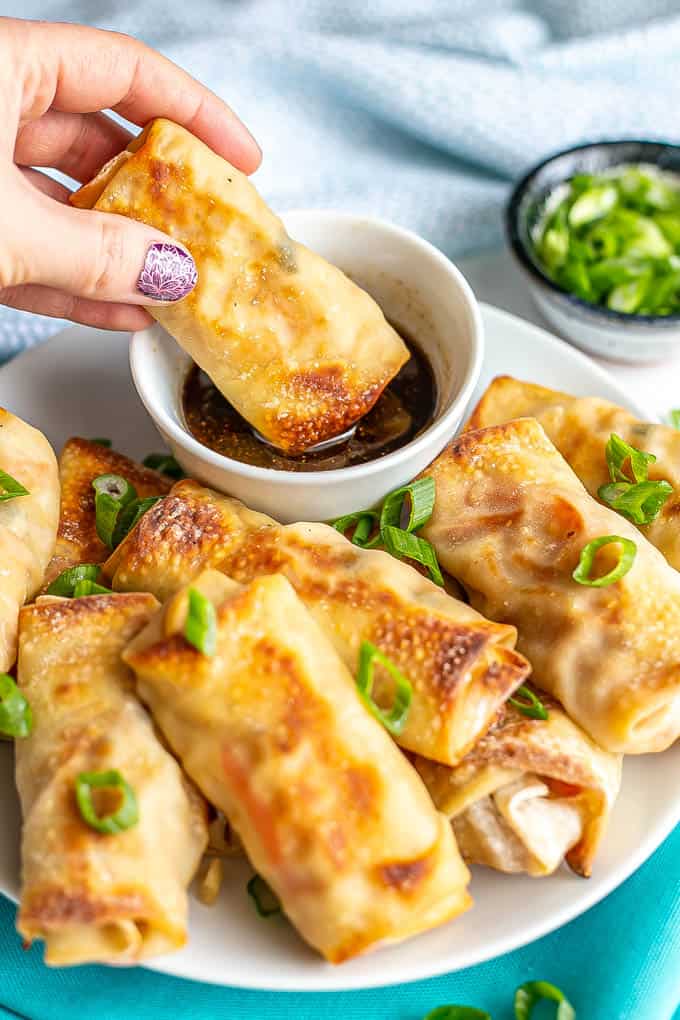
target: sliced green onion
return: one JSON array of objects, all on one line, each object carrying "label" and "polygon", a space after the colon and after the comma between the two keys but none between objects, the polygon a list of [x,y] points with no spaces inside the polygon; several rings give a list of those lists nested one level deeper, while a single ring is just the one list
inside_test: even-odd
[{"label": "sliced green onion", "polygon": [[569,210],[569,225],[573,228],[581,227],[607,214],[616,204],[618,196],[616,188],[611,185],[593,187],[581,193]]},{"label": "sliced green onion", "polygon": [[[655,462],[657,458],[654,454],[648,453],[630,445],[617,435],[612,432],[605,448],[606,460],[612,482],[634,482],[639,483],[648,480],[648,465]],[[625,472],[624,466],[629,460],[632,477]]]},{"label": "sliced green onion", "polygon": [[[614,535],[608,535],[591,541],[582,550],[578,564],[572,575],[573,579],[579,584],[594,587],[606,587],[616,582],[625,576],[633,566],[637,550],[636,543],[629,539]],[[597,552],[603,547],[610,544],[618,544],[622,547],[617,565],[608,573],[598,578],[591,579],[590,574]]]},{"label": "sliced green onion", "polygon": [[126,505],[138,497],[134,486],[123,477],[116,474],[105,474],[97,477],[92,481],[92,485],[97,495],[106,494],[110,496],[122,505]]},{"label": "sliced green onion", "polygon": [[486,1012],[473,1007],[460,1005],[443,1005],[429,1012],[422,1020],[491,1020],[490,1014]]},{"label": "sliced green onion", "polygon": [[559,286],[585,301],[601,305],[625,315],[669,315],[680,310],[680,187],[661,173],[651,172],[639,167],[626,165],[597,174],[578,175],[559,184],[545,203],[543,217],[532,229],[532,240],[536,259]]},{"label": "sliced green onion", "polygon": [[669,419],[671,424],[673,428],[680,430],[680,409],[674,409],[669,412]]},{"label": "sliced green onion", "polygon": [[184,631],[184,635],[187,641],[203,654],[211,657],[215,655],[217,640],[217,624],[215,608],[212,602],[195,588],[188,589],[189,608]]},{"label": "sliced green onion", "polygon": [[382,506],[380,518],[380,528],[381,532],[387,527],[395,527],[407,532],[412,532],[423,526],[431,517],[435,501],[435,480],[431,477],[425,477],[395,490],[387,495]]},{"label": "sliced green onion", "polygon": [[113,594],[112,590],[106,587],[100,585],[91,580],[84,579],[77,582],[73,590],[72,598],[78,598],[92,595],[109,594]]},{"label": "sliced green onion", "polygon": [[607,307],[612,310],[629,314],[635,313],[641,306],[647,294],[651,278],[641,275],[635,279],[617,286],[611,290],[606,301]]},{"label": "sliced green onion", "polygon": [[111,448],[112,444],[111,439],[98,437],[97,438],[93,438],[89,441],[106,448]]},{"label": "sliced green onion", "polygon": [[98,536],[107,547],[114,549],[114,531],[120,510],[137,499],[137,494],[134,486],[121,476],[114,474],[105,474],[94,479],[92,485],[95,491],[95,523]]},{"label": "sliced green onion", "polygon": [[363,548],[374,548],[380,541],[379,531],[373,538],[369,538],[373,531],[379,516],[377,512],[370,510],[361,510],[343,516],[332,522],[332,526],[344,536],[350,528],[354,528],[352,536],[352,543]]},{"label": "sliced green onion", "polygon": [[574,1009],[568,1001],[562,991],[557,986],[545,981],[530,981],[519,986],[515,993],[514,1008],[516,1020],[531,1020],[531,1016],[535,1006],[542,1000],[550,1000],[558,1004],[554,1020],[575,1020],[576,1014]]},{"label": "sliced green onion", "polygon": [[143,465],[175,479],[180,479],[185,477],[185,473],[180,465],[172,455],[160,453],[151,453],[144,458]]},{"label": "sliced green onion", "polygon": [[613,483],[598,488],[598,495],[601,500],[636,524],[643,525],[653,522],[658,516],[663,506],[673,491],[673,487],[666,480],[661,481],[647,481],[633,484],[625,482]]},{"label": "sliced green onion", "polygon": [[105,493],[98,493],[95,498],[95,523],[97,534],[100,539],[108,548],[113,549],[113,534],[116,522],[121,509],[121,505],[118,500]]},{"label": "sliced green onion", "polygon": [[260,917],[266,918],[272,916],[282,913],[282,909],[280,901],[274,892],[265,880],[259,874],[255,874],[247,884],[246,889],[247,893],[253,901],[255,908]]},{"label": "sliced green onion", "polygon": [[513,706],[524,715],[530,718],[541,720],[547,720],[549,717],[549,712],[535,693],[527,685],[521,685],[517,690],[514,696],[508,699]]},{"label": "sliced green onion", "polygon": [[163,497],[160,496],[154,496],[136,500],[121,509],[116,519],[112,537],[113,547],[116,548],[136,525],[143,515]]},{"label": "sliced green onion", "polygon": [[33,721],[30,704],[17,686],[13,678],[5,673],[0,673],[0,734],[17,739],[25,738],[31,733]]},{"label": "sliced green onion", "polygon": [[429,542],[410,533],[393,526],[387,526],[380,532],[385,546],[389,553],[399,559],[411,559],[426,567],[432,581],[443,588],[444,582],[434,549]]},{"label": "sliced green onion", "polygon": [[29,491],[13,477],[0,469],[0,502],[7,501],[20,496],[28,495]]},{"label": "sliced green onion", "polygon": [[[110,835],[122,832],[135,826],[139,819],[137,800],[134,791],[117,769],[98,772],[80,773],[75,780],[75,791],[77,803],[82,819],[93,829],[101,833]],[[97,813],[93,799],[94,789],[105,789],[116,791],[119,796],[119,804],[115,811],[101,816]]]},{"label": "sliced green onion", "polygon": [[[359,663],[356,684],[360,695],[369,710],[391,734],[398,736],[403,730],[407,720],[413,695],[413,690],[410,682],[392,662],[374,644],[364,640],[360,646]],[[376,661],[386,669],[395,682],[395,693],[392,707],[388,713],[375,703],[372,697],[372,690],[374,679],[374,670]]]},{"label": "sliced green onion", "polygon": [[46,593],[50,595],[68,597],[73,597],[75,586],[80,582],[86,580],[94,582],[98,576],[100,571],[100,566],[92,564],[80,564],[63,570],[60,574],[48,587]]}]

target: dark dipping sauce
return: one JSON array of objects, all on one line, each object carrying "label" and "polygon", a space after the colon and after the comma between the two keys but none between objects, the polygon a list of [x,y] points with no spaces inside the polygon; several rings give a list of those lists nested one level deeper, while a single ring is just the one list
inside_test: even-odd
[{"label": "dark dipping sauce", "polygon": [[251,427],[222,395],[206,374],[195,365],[189,370],[183,388],[182,403],[185,422],[191,434],[202,444],[220,454],[257,467],[298,472],[340,469],[378,459],[407,444],[429,425],[433,418],[437,397],[435,381],[430,364],[414,342],[404,339],[412,356],[383,392],[374,407],[358,424],[353,437],[340,444],[315,452],[292,456],[280,452],[264,443],[254,435]]}]

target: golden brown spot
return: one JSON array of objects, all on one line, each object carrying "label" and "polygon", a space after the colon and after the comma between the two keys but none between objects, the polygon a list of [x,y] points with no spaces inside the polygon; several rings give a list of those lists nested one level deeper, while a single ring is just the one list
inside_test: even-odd
[{"label": "golden brown spot", "polygon": [[68,891],[59,886],[49,886],[30,896],[27,903],[22,907],[20,918],[21,923],[27,925],[38,924],[46,929],[71,924],[97,924],[111,919],[149,916],[149,906],[142,894],[135,890],[118,889],[109,897],[96,897],[86,886]]},{"label": "golden brown spot", "polygon": [[342,774],[349,810],[354,810],[360,815],[369,815],[375,808],[380,789],[380,779],[375,769],[369,766],[356,766],[348,766]]},{"label": "golden brown spot", "polygon": [[389,379],[382,380],[376,384],[362,390],[358,388],[358,382],[350,378],[338,368],[333,366],[326,369],[293,374],[284,382],[289,384],[298,401],[308,400],[309,410],[305,418],[299,410],[293,416],[287,407],[283,412],[271,411],[265,418],[264,430],[283,451],[292,454],[300,454],[323,439],[341,434],[373,408]]},{"label": "golden brown spot", "polygon": [[429,853],[424,857],[418,858],[408,861],[401,861],[379,866],[378,873],[380,881],[400,894],[409,895],[415,892],[430,872],[432,864]]}]

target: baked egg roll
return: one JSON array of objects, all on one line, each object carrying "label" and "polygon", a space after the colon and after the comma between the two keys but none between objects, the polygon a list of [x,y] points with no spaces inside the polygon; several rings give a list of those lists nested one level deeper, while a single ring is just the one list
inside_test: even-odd
[{"label": "baked egg roll", "polygon": [[93,479],[106,474],[118,474],[133,485],[140,499],[168,493],[173,483],[170,479],[99,443],[74,436],[66,442],[59,458],[59,470],[61,489],[60,516],[54,555],[47,569],[44,581],[45,588],[64,570],[78,564],[100,564],[111,552],[97,535]]},{"label": "baked egg roll", "polygon": [[200,366],[239,413],[273,445],[288,453],[299,453],[320,442],[340,434],[366,414],[409,357],[408,349],[373,299],[333,265],[289,237],[281,220],[271,211],[248,178],[183,128],[165,119],[155,120],[70,200],[74,205],[123,215],[148,223],[181,241],[192,253],[198,272],[198,284],[185,299],[149,311]]},{"label": "baked egg roll", "polygon": [[451,820],[461,853],[468,862],[482,864],[507,873],[525,872],[533,876],[549,875],[566,859],[573,871],[588,877],[620,786],[621,757],[603,750],[571,720],[554,700],[541,693],[540,698],[548,713],[547,720],[530,718],[509,702],[501,709],[496,721],[458,766],[451,768],[416,756],[413,760],[437,808]]},{"label": "baked egg roll", "polygon": [[[187,937],[187,889],[207,842],[206,812],[202,799],[185,778],[175,760],[161,743],[148,716],[135,696],[133,676],[121,659],[121,651],[151,618],[158,604],[151,594],[127,594],[66,599],[48,596],[21,610],[18,682],[33,711],[33,729],[30,737],[15,742],[16,778],[22,809],[22,885],[17,927],[25,940],[45,939],[45,962],[58,966],[94,962],[128,964],[182,947]],[[88,825],[79,811],[75,783],[80,775],[118,770],[134,792],[138,808],[138,822],[120,833],[103,833]]]},{"label": "baked egg roll", "polygon": [[[102,570],[116,590],[150,590],[163,601],[204,567],[213,566],[240,583],[247,583],[259,576],[279,572],[285,575],[352,673],[356,670],[361,642],[370,640],[409,678],[414,694],[406,726],[397,738],[401,746],[449,764],[458,761],[489,726],[499,708],[529,673],[528,663],[514,651],[516,633],[513,627],[490,623],[469,606],[452,597],[408,565],[382,551],[359,549],[328,524],[306,523],[282,526],[236,501],[185,479],[177,484],[165,500],[149,510],[126,540],[116,549]],[[393,682],[381,666],[376,671],[375,694],[389,702]]]},{"label": "baked egg roll", "polygon": [[251,863],[276,893],[288,918],[306,941],[334,964],[381,945],[397,942],[454,918],[471,905],[466,888],[470,876],[460,857],[449,821],[437,811],[417,774],[359,698],[351,675],[283,575],[260,577],[245,588],[209,569],[190,585],[213,604],[217,617],[215,655],[204,655],[183,638],[189,593],[183,589],[130,645],[123,656],[136,673],[139,692],[170,745],[205,796],[227,816],[242,841]]},{"label": "baked egg roll", "polygon": [[0,672],[6,672],[14,663],[16,655],[19,608],[38,591],[54,549],[59,515],[59,482],[56,458],[50,444],[42,433],[8,411],[0,408],[0,471],[28,491],[12,498],[0,475]]},{"label": "baked egg roll", "polygon": [[[451,443],[424,473],[436,479],[437,495],[433,515],[421,533],[435,547],[440,563],[466,587],[472,604],[487,617],[518,628],[518,649],[530,659],[536,684],[557,698],[571,717],[607,750],[634,754],[663,751],[680,735],[680,576],[634,526],[617,513],[592,499],[535,419],[520,420],[464,434]],[[572,575],[590,542],[615,535],[636,546],[629,571],[603,588],[576,581]],[[594,579],[616,569],[623,554],[619,542],[600,550]]]},{"label": "baked egg roll", "polygon": [[667,481],[674,487],[655,520],[639,527],[647,539],[661,551],[674,568],[680,570],[680,431],[667,425],[642,422],[629,412],[603,399],[591,397],[576,397],[507,376],[495,378],[483,395],[466,429],[487,427],[521,417],[532,417],[538,420],[551,441],[570,465],[593,497],[597,497],[598,489],[611,481],[605,454],[606,445],[613,432],[629,445],[655,455],[656,461],[648,465],[649,480]]}]

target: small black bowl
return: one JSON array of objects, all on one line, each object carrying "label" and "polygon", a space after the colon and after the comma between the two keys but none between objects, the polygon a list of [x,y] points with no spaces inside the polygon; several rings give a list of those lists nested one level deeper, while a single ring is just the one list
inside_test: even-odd
[{"label": "small black bowl", "polygon": [[589,303],[563,289],[545,273],[535,255],[531,235],[542,214],[546,200],[556,187],[577,174],[596,174],[623,164],[652,164],[662,170],[678,174],[680,183],[680,145],[654,141],[603,141],[579,145],[552,155],[531,169],[515,186],[506,207],[505,220],[509,244],[520,266],[527,275],[531,292],[540,309],[556,329],[577,345],[595,354],[620,360],[640,362],[667,356],[680,338],[680,314],[657,316],[627,314]]}]

